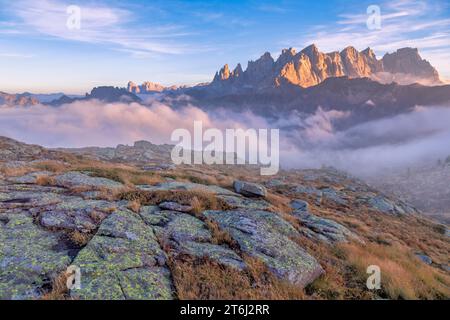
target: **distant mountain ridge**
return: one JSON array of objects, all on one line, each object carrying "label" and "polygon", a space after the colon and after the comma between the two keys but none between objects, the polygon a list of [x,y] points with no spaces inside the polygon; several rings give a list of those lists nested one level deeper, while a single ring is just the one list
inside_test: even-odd
[{"label": "distant mountain ridge", "polygon": [[[401,84],[410,84],[416,82],[436,85],[441,83],[437,70],[427,61],[421,58],[416,48],[402,48],[393,53],[386,55],[378,61],[372,49],[368,48],[360,52],[350,46],[339,52],[324,53],[319,51],[316,45],[312,44],[297,53],[294,48],[284,49],[278,59],[274,60],[268,51],[255,61],[249,61],[245,72],[239,63],[232,72],[227,64],[219,71],[215,75],[211,85],[216,88],[228,89],[234,91],[251,88],[256,89],[265,89],[271,87],[278,87],[288,84],[308,88],[319,84],[329,78],[338,77],[360,78],[367,77],[380,82],[390,82],[395,81]],[[409,80],[403,83],[405,78]]]},{"label": "distant mountain ridge", "polygon": [[0,105],[15,106],[19,106],[23,107],[36,105],[39,104],[39,100],[33,97],[22,94],[10,94],[2,92],[0,92]]},{"label": "distant mountain ridge", "polygon": [[168,90],[175,90],[179,88],[179,87],[174,85],[174,86],[167,87],[153,82],[147,81],[143,83],[140,85],[138,85],[131,81],[129,81],[127,85],[127,91],[134,94],[142,94],[157,93],[162,92]]},{"label": "distant mountain ridge", "polygon": [[417,106],[450,106],[450,85],[426,86],[418,84],[402,85],[396,83],[384,84],[367,78],[331,77],[315,86],[305,88],[288,83],[279,87],[269,87],[263,90],[246,87],[236,90],[231,87],[224,88],[211,85],[186,89],[182,94],[190,97],[192,99],[174,99],[178,93],[168,95],[167,104],[172,103],[178,108],[194,105],[206,111],[220,109],[240,113],[246,110],[268,119],[277,119],[289,116],[292,112],[304,115],[312,115],[320,108],[325,111],[335,110],[345,112],[350,112],[351,116],[339,121],[338,129],[344,129],[359,123],[393,116],[414,111]]},{"label": "distant mountain ridge", "polygon": [[[410,48],[402,48],[393,53],[386,53],[382,59],[378,59],[372,49],[368,48],[360,52],[350,46],[339,52],[323,53],[313,44],[298,52],[294,48],[284,49],[276,61],[268,51],[255,61],[249,61],[245,71],[239,63],[232,71],[226,63],[210,82],[190,87],[182,86],[165,86],[147,81],[139,85],[129,81],[126,87],[101,86],[95,88],[83,97],[69,96],[61,94],[43,95],[41,100],[38,95],[28,93],[13,95],[0,92],[0,105],[32,106],[41,103],[53,106],[58,106],[78,101],[97,100],[109,103],[117,102],[126,103],[136,102],[141,103],[146,100],[145,94],[162,93],[158,99],[163,100],[182,95],[192,96],[199,106],[209,108],[218,105],[240,110],[244,108],[267,114],[274,112],[296,109],[307,112],[311,109],[315,109],[320,105],[324,107],[330,104],[352,107],[374,103],[379,107],[372,113],[381,113],[391,105],[400,105],[398,110],[405,110],[418,103],[424,105],[449,103],[450,86],[443,86],[436,69],[419,55],[418,49]],[[416,87],[414,83],[431,86],[426,88]],[[437,86],[442,88],[432,89]],[[258,106],[253,105],[258,102]]]},{"label": "distant mountain ridge", "polygon": [[99,86],[101,87],[96,87],[91,90],[91,93],[86,93],[85,97],[79,98],[74,98],[64,95],[59,98],[46,104],[53,106],[59,106],[65,104],[72,103],[76,101],[97,100],[104,102],[110,103],[119,102],[127,103],[136,102],[142,102],[142,100],[134,94],[129,92],[124,88],[115,87],[111,86]]}]

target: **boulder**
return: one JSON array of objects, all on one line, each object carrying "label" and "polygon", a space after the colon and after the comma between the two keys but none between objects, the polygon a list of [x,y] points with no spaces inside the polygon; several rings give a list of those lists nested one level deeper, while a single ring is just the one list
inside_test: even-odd
[{"label": "boulder", "polygon": [[232,208],[250,209],[257,210],[267,210],[272,206],[268,202],[263,199],[251,198],[247,198],[240,196],[236,196],[220,195],[217,197],[221,199]]},{"label": "boulder", "polygon": [[267,195],[267,191],[265,187],[259,184],[247,182],[236,180],[233,185],[234,187],[235,192],[236,192],[245,196],[250,197],[264,197]]},{"label": "boulder", "polygon": [[66,269],[70,264],[71,259],[68,250],[59,245],[61,240],[59,233],[54,233],[44,230],[33,223],[33,219],[28,213],[0,214],[0,300],[8,299],[6,300],[38,299],[43,294],[45,286],[49,284],[50,279]]},{"label": "boulder", "polygon": [[219,263],[226,266],[241,270],[245,268],[243,260],[232,250],[228,246],[214,244],[212,234],[207,228],[204,222],[193,216],[186,214],[176,212],[164,211],[160,211],[154,207],[143,207],[140,214],[145,222],[153,225],[158,238],[171,245],[171,254],[175,256],[183,254],[199,258],[206,257]]},{"label": "boulder", "polygon": [[333,188],[326,188],[321,190],[322,192],[323,197],[326,199],[328,199],[338,204],[343,205],[347,205],[348,201],[345,199],[343,194],[339,191]]},{"label": "boulder", "polygon": [[167,181],[154,185],[138,185],[137,188],[144,191],[170,190],[199,190],[219,195],[238,195],[231,191],[221,187],[213,185],[206,185],[195,183],[189,182],[171,181]]},{"label": "boulder", "polygon": [[415,256],[420,259],[423,263],[430,265],[433,263],[432,259],[428,256],[422,253],[416,253]]},{"label": "boulder", "polygon": [[367,204],[373,209],[382,213],[392,215],[398,215],[413,214],[418,213],[416,209],[404,203],[399,201],[395,201],[391,200],[384,196],[380,194],[376,194],[374,195],[369,195],[365,197],[360,198],[359,201]]},{"label": "boulder", "polygon": [[290,202],[290,205],[292,209],[304,212],[307,212],[309,207],[309,206],[308,202],[299,199],[295,199]]},{"label": "boulder", "polygon": [[120,189],[124,187],[124,185],[116,181],[100,177],[92,177],[87,174],[79,172],[68,172],[61,174],[54,177],[56,184],[60,186],[67,187],[83,187],[102,188],[102,187],[110,189]]},{"label": "boulder", "polygon": [[168,201],[167,202],[163,202],[159,204],[159,206],[161,209],[174,211],[183,212],[188,212],[192,211],[192,206],[184,205],[182,205],[176,202],[172,202]]},{"label": "boulder", "polygon": [[38,177],[46,176],[50,176],[54,174],[52,172],[44,171],[39,171],[37,172],[33,172],[26,174],[22,176],[9,178],[8,180],[14,183],[21,184],[33,184],[37,182]]},{"label": "boulder", "polygon": [[78,254],[72,264],[81,269],[81,289],[73,289],[70,293],[74,299],[129,300],[164,300],[173,298],[173,290],[170,278],[170,273],[165,263],[166,259],[165,254],[160,247],[152,228],[146,225],[142,219],[134,213],[126,210],[121,210],[114,213],[103,221],[96,235]]},{"label": "boulder", "polygon": [[301,231],[308,237],[319,240],[331,243],[342,242],[347,242],[351,240],[361,242],[363,241],[354,233],[348,229],[344,226],[330,219],[322,218],[306,212],[302,211],[294,211],[293,215],[299,219],[299,220],[305,228]]},{"label": "boulder", "polygon": [[315,258],[310,255],[296,243],[290,239],[298,235],[298,233],[291,225],[275,213],[265,211],[251,210],[233,210],[229,211],[205,211],[203,215],[217,222],[222,229],[226,230],[239,245],[241,250],[250,256],[260,259],[268,268],[272,272],[278,277],[300,287],[304,287],[313,281],[324,272],[322,268]]}]

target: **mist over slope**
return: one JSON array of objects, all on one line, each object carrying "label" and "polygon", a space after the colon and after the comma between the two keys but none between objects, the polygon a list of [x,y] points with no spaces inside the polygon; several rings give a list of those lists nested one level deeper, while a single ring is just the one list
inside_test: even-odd
[{"label": "mist over slope", "polygon": [[52,147],[114,146],[118,144],[130,144],[138,140],[147,140],[157,144],[174,143],[170,138],[172,131],[178,128],[184,128],[193,131],[193,121],[202,121],[204,129],[217,128],[223,131],[228,128],[269,128],[280,129],[280,162],[283,167],[292,168],[319,167],[323,165],[332,166],[360,175],[371,175],[387,168],[404,167],[420,161],[427,161],[444,157],[450,153],[449,141],[450,137],[450,110],[449,106],[417,107],[410,112],[390,117],[356,124],[344,129],[340,129],[345,122],[355,114],[351,111],[325,110],[319,107],[311,115],[293,111],[276,119],[267,118],[249,111],[239,113],[221,108],[213,111],[205,111],[188,102],[186,106],[180,108],[154,100],[147,105],[135,103],[106,103],[96,100],[70,102],[58,108],[42,105],[37,105],[29,108],[0,106],[0,134],[31,143]]}]

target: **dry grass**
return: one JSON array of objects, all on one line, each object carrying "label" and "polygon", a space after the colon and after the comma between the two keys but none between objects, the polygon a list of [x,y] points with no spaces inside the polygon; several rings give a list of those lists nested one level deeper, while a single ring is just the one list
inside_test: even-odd
[{"label": "dry grass", "polygon": [[4,167],[0,167],[0,171],[4,176],[9,177],[13,177],[22,176],[28,173],[35,171],[33,168],[24,166],[22,167],[11,168],[3,166]]},{"label": "dry grass", "polygon": [[335,300],[348,299],[373,299],[373,294],[367,290],[362,282],[354,276],[355,272],[346,263],[346,258],[344,253],[340,248],[333,245],[329,245],[312,240],[301,236],[292,239],[309,253],[316,258],[319,263],[324,269],[325,273],[304,289],[309,299],[331,299]]},{"label": "dry grass", "polygon": [[292,207],[291,209],[290,202],[291,200],[287,197],[281,195],[277,195],[272,193],[268,193],[266,197],[266,200],[275,208],[277,212],[288,214],[292,212]]},{"label": "dry grass", "polygon": [[240,248],[238,244],[231,236],[226,230],[222,230],[216,222],[209,219],[204,219],[204,221],[209,231],[211,232],[212,236],[212,243],[220,245],[224,244],[236,251],[240,251]]},{"label": "dry grass", "polygon": [[127,208],[136,213],[139,213],[141,208],[141,203],[137,200],[133,200],[128,203]]},{"label": "dry grass", "polygon": [[127,186],[142,185],[153,185],[165,181],[162,177],[154,173],[138,170],[132,167],[117,165],[100,164],[96,163],[95,166],[91,164],[92,165],[82,166],[75,169],[78,171],[89,171],[92,176],[105,178],[116,181],[122,183]]},{"label": "dry grass", "polygon": [[68,234],[68,236],[70,241],[78,247],[83,247],[92,239],[93,235],[88,233],[84,233],[77,231],[73,231]]},{"label": "dry grass", "polygon": [[40,175],[36,177],[36,181],[34,182],[38,185],[43,186],[54,186],[56,183],[54,178],[50,176],[46,175]]},{"label": "dry grass", "polygon": [[169,264],[177,294],[179,299],[184,300],[216,300],[220,299],[231,300],[255,300],[259,299],[264,300],[294,300],[303,299],[305,296],[302,289],[288,284],[274,277],[260,261],[252,258],[245,258],[248,268],[242,271],[223,266],[205,258],[203,259],[194,259],[186,257],[181,260],[176,260],[170,259]]},{"label": "dry grass", "polygon": [[68,277],[66,272],[61,272],[61,273],[56,276],[56,277],[52,279],[51,286],[51,290],[48,292],[42,295],[40,299],[43,300],[66,300],[69,298],[67,285],[67,281]]},{"label": "dry grass", "polygon": [[378,265],[381,270],[382,291],[381,294],[390,299],[448,299],[450,296],[450,277],[442,272],[421,262],[410,252],[409,248],[400,245],[390,246],[389,247],[372,243],[363,247],[355,244],[347,244],[340,246],[345,253],[348,263],[354,266],[358,272],[357,276],[364,279],[367,278],[366,270],[369,265]]},{"label": "dry grass", "polygon": [[82,186],[74,186],[76,187],[71,187],[68,191],[69,196],[70,195],[75,195],[79,196],[87,192],[97,192],[96,199],[101,200],[111,201],[115,201],[119,196],[119,195],[123,193],[131,190],[131,188],[123,187],[125,188],[119,189],[113,189],[105,187]]},{"label": "dry grass", "polygon": [[[151,191],[134,190],[125,192],[118,195],[119,200],[137,201],[141,203],[141,205],[157,205],[166,201],[172,201],[184,205],[191,205],[193,201],[195,205],[195,210],[227,210],[231,208],[221,199],[216,197],[214,194],[206,192],[202,190],[173,190],[169,191],[165,190]],[[195,197],[198,200],[194,200]]]},{"label": "dry grass", "polygon": [[47,161],[42,161],[37,163],[33,165],[36,169],[44,171],[48,171],[56,173],[60,173],[64,172],[68,170],[68,165],[60,162],[61,161],[55,161],[49,160]]},{"label": "dry grass", "polygon": [[201,216],[203,211],[205,210],[205,209],[202,202],[199,200],[197,196],[194,196],[192,199],[190,204],[192,208],[192,213],[196,216]]}]

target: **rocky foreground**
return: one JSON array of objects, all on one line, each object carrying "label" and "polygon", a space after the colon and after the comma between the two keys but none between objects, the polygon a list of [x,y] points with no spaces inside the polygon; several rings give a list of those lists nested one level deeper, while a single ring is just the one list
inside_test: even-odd
[{"label": "rocky foreground", "polygon": [[[89,158],[81,152],[49,150],[1,137],[0,151],[0,299],[331,299],[374,299],[378,298],[445,299],[450,297],[449,252],[450,246],[447,227],[421,217],[419,212],[408,204],[380,193],[357,179],[332,169],[282,172],[277,176],[263,180],[255,175],[255,168],[235,167],[174,167],[162,162],[166,157],[160,154],[150,161],[153,145],[140,142],[133,147],[123,147],[93,159],[94,149],[89,149]],[[380,266],[382,273],[382,289],[373,291],[366,289],[366,267],[376,264]],[[81,272],[81,288],[69,290],[65,286],[68,266],[77,266]]]}]

